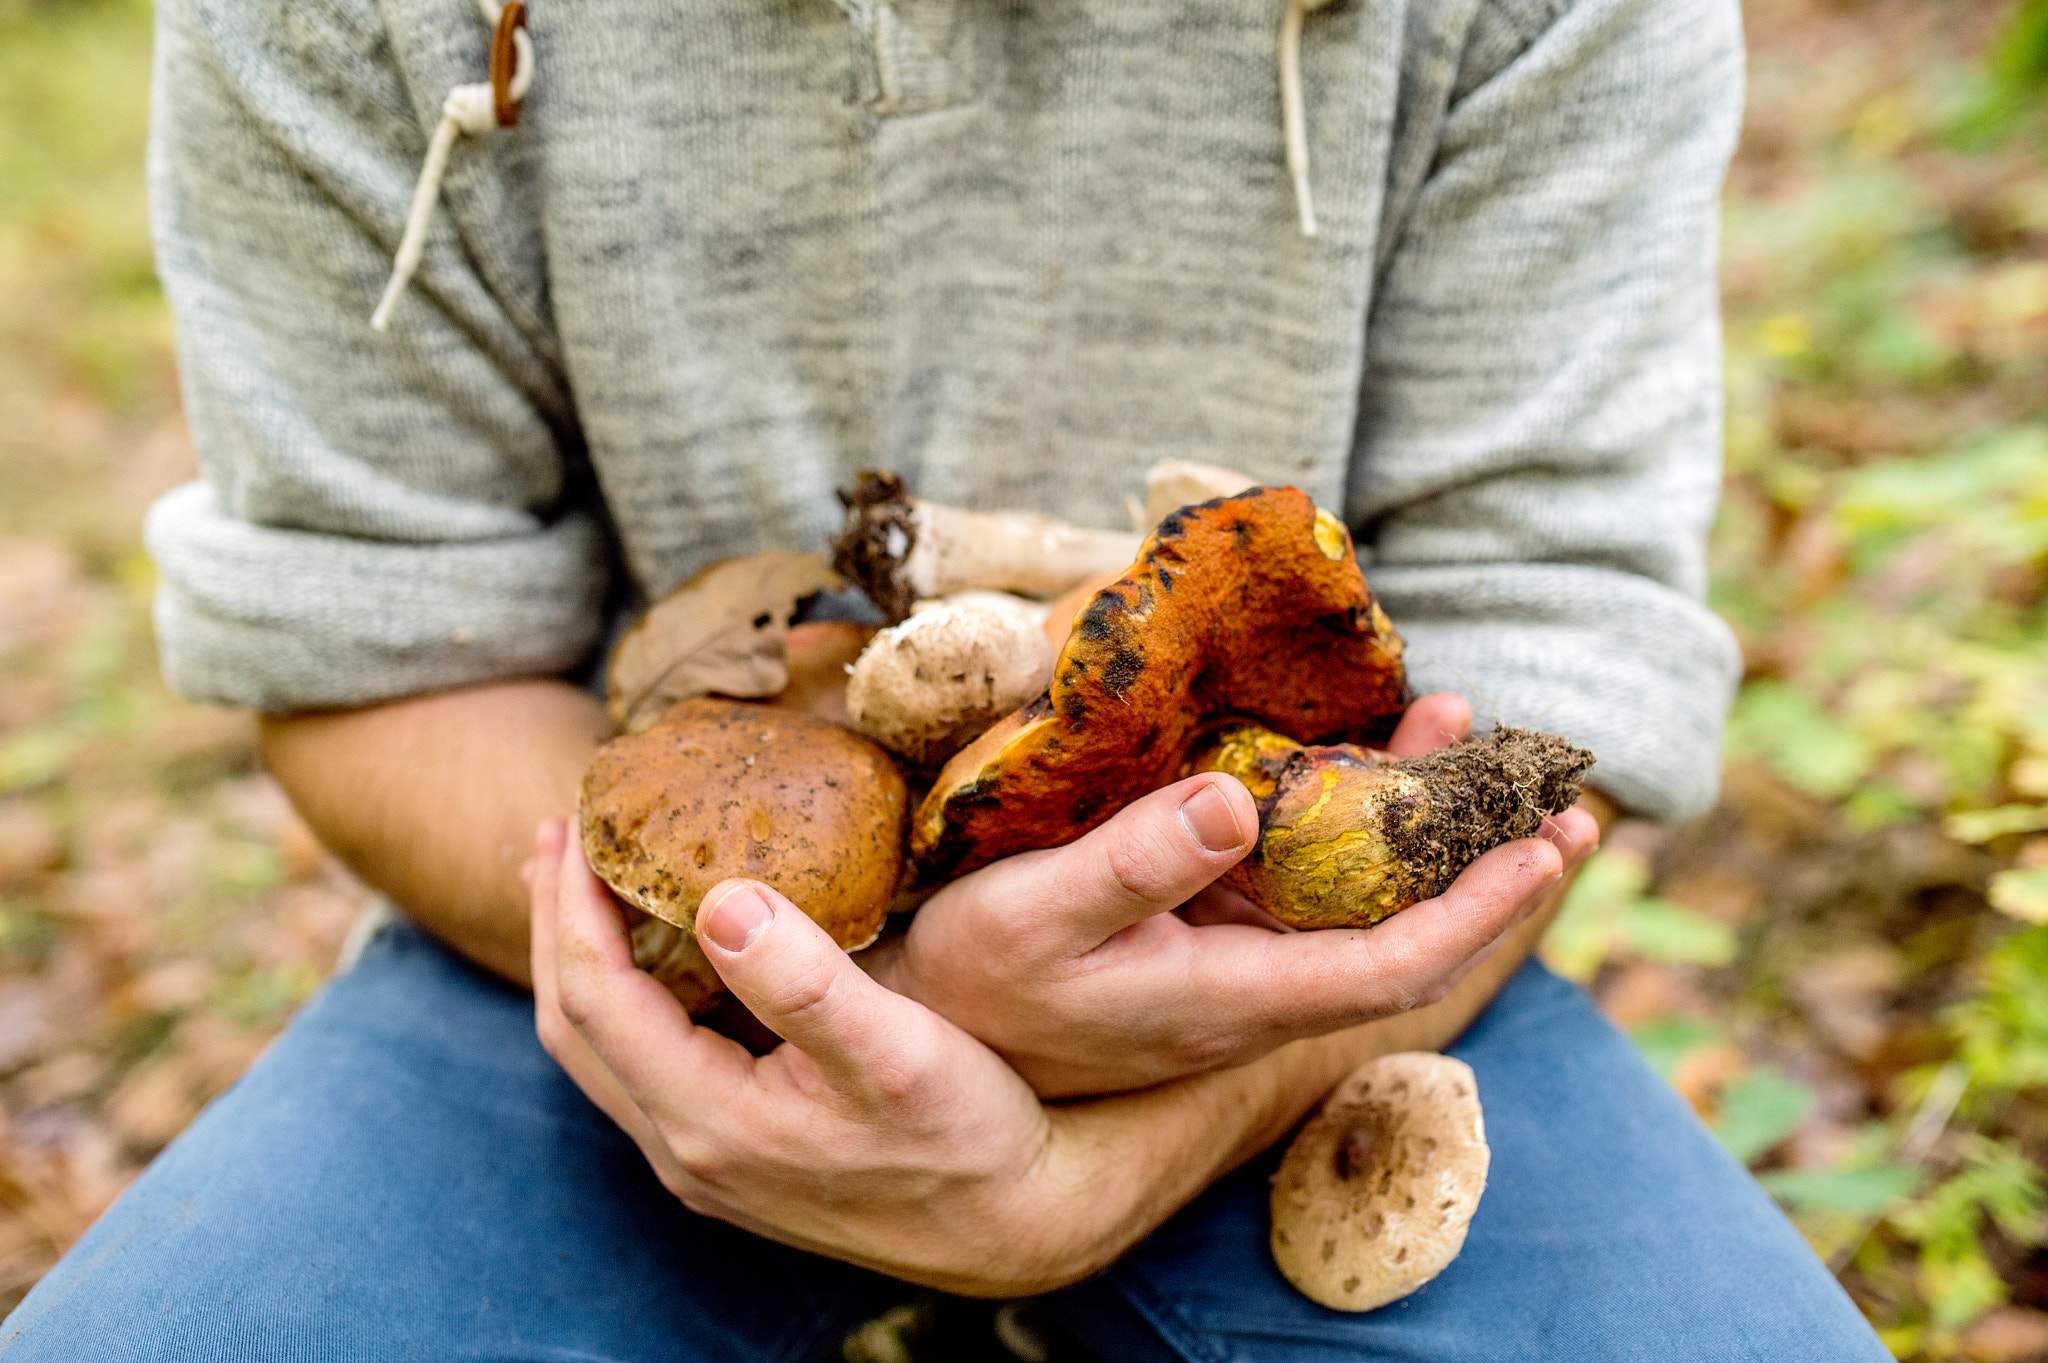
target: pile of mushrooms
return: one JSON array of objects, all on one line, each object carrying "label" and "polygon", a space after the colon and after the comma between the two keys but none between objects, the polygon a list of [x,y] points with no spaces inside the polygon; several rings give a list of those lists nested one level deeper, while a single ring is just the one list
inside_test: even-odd
[{"label": "pile of mushrooms", "polygon": [[[918,500],[889,474],[867,474],[842,499],[849,513],[832,558],[776,551],[714,564],[655,604],[615,649],[608,672],[611,714],[624,732],[598,752],[583,781],[579,825],[590,866],[629,906],[634,957],[699,1016],[717,1006],[723,987],[693,939],[697,901],[718,880],[744,875],[774,885],[852,952],[937,886],[1003,857],[1076,839],[1140,796],[1194,771],[1226,771],[1244,781],[1261,809],[1260,839],[1228,880],[1253,903],[1292,927],[1367,926],[1442,889],[1478,855],[1570,805],[1592,756],[1554,737],[1508,729],[1416,759],[1392,760],[1368,744],[1388,734],[1408,700],[1401,640],[1365,585],[1345,526],[1302,493],[1203,464],[1159,464],[1130,517],[1149,533],[1088,530],[1024,512],[974,513]],[[1486,1148],[1471,1071],[1444,1056],[1389,1056],[1352,1074],[1297,1137],[1275,1178],[1273,1252],[1282,1270],[1307,1296],[1338,1309],[1365,1310],[1411,1292],[1454,1259],[1485,1180]],[[886,624],[797,623],[805,601],[856,585]]]}]

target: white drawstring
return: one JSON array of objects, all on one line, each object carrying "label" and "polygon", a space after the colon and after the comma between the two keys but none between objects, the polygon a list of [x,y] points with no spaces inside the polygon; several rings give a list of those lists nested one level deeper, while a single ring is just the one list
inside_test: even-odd
[{"label": "white drawstring", "polygon": [[[455,141],[460,134],[480,135],[499,125],[497,101],[492,82],[453,86],[444,101],[441,119],[431,137],[390,279],[369,323],[377,331],[386,331],[395,305],[407,287],[422,258],[426,236]],[[526,29],[517,26],[511,34],[516,59],[507,92],[512,105],[524,99],[534,76],[534,52]],[[500,0],[478,0],[479,9],[495,33],[504,11]]]},{"label": "white drawstring", "polygon": [[1301,85],[1299,58],[1300,39],[1305,15],[1310,11],[1324,7],[1331,0],[1289,0],[1280,31],[1279,50],[1279,70],[1286,163],[1292,179],[1300,217],[1301,230],[1305,236],[1314,237],[1319,234],[1310,189],[1305,111]]}]

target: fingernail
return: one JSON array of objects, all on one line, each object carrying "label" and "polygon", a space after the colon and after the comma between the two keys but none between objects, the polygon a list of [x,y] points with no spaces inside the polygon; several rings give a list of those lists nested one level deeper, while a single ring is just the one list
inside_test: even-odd
[{"label": "fingernail", "polygon": [[713,901],[699,908],[699,918],[703,935],[722,950],[734,953],[743,952],[773,922],[774,910],[755,886],[743,883],[728,888]]},{"label": "fingernail", "polygon": [[1184,801],[1180,808],[1180,817],[1189,831],[1204,848],[1213,852],[1232,851],[1244,845],[1247,836],[1240,827],[1230,801],[1212,782]]}]

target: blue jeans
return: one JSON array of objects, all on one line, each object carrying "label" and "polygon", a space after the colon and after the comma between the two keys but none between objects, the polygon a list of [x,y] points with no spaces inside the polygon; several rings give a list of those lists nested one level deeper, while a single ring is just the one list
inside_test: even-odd
[{"label": "blue jeans", "polygon": [[[634,1148],[567,1080],[534,1039],[530,999],[469,967],[409,925],[381,932],[355,968],[326,987],[264,1056],[148,1169],[0,1327],[0,1353],[10,1363],[104,1360],[794,1360],[835,1357],[844,1331],[911,1295],[901,1284],[692,1216],[660,1189]],[[1884,1360],[1889,1355],[1771,1202],[1578,991],[1531,962],[1453,1049],[1477,1071],[1493,1153],[1491,1179],[1461,1258],[1411,1298],[1363,1316],[1332,1313],[1301,1298],[1277,1274],[1266,1251],[1267,1158],[1221,1181],[1103,1276],[1046,1300],[1045,1310],[1107,1360],[1538,1359]]]}]

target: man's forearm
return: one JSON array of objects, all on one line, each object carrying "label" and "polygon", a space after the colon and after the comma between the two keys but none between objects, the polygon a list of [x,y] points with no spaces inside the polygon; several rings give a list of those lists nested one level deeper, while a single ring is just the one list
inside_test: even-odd
[{"label": "man's forearm", "polygon": [[368,883],[387,894],[421,925],[484,967],[522,984],[530,980],[528,904],[517,869],[531,855],[534,830],[543,817],[572,815],[582,771],[611,728],[601,705],[583,691],[560,681],[534,680],[494,684],[354,710],[265,717],[261,727],[263,758],[321,841]]}]

